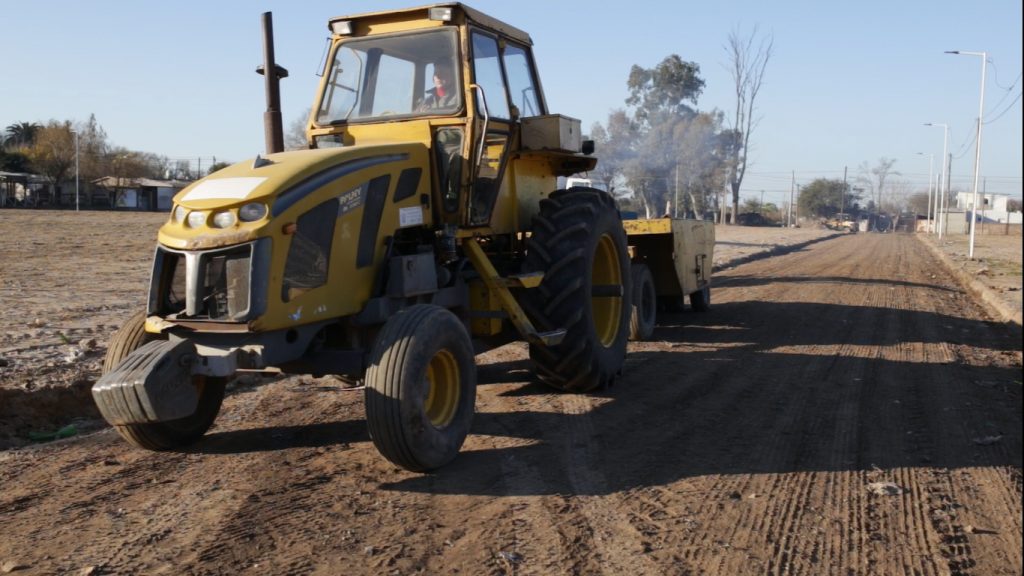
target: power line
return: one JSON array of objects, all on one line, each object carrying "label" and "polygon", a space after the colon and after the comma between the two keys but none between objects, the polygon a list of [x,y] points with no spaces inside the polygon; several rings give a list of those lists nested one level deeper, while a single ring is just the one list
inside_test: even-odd
[{"label": "power line", "polygon": [[998,76],[998,68],[993,58],[989,58],[988,62],[992,67],[994,71],[993,80],[997,87],[1001,88],[1007,91],[1011,91],[1014,87],[1021,77],[1021,74],[1019,73],[1016,80],[1008,87],[1003,86],[999,83]]},{"label": "power line", "polygon": [[996,116],[990,120],[983,123],[987,125],[992,123],[996,121],[1003,116],[1007,112],[1012,109],[1017,102],[1021,99],[1022,95],[1024,95],[1024,91],[1020,92],[1022,93],[1018,93],[1017,97],[1004,109]]}]

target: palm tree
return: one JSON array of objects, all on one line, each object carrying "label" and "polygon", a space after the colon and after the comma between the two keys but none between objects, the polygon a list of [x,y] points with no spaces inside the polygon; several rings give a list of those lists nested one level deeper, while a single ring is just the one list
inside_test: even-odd
[{"label": "palm tree", "polygon": [[17,122],[6,127],[5,132],[7,135],[3,140],[3,146],[13,148],[29,146],[34,142],[37,134],[42,127],[40,124],[33,122]]}]

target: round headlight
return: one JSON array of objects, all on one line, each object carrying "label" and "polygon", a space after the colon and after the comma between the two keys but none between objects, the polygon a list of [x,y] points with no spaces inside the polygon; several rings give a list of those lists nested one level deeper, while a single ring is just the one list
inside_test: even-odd
[{"label": "round headlight", "polygon": [[206,218],[207,216],[206,212],[199,211],[195,211],[188,214],[187,220],[189,227],[196,228],[203,227],[206,223]]},{"label": "round headlight", "polygon": [[178,223],[183,223],[186,217],[187,213],[187,209],[184,207],[179,205],[174,209],[173,216],[173,220]]},{"label": "round headlight", "polygon": [[227,228],[233,226],[236,222],[236,218],[233,212],[229,211],[222,211],[214,214],[212,221],[215,228]]},{"label": "round headlight", "polygon": [[239,210],[239,217],[242,222],[252,222],[261,219],[266,215],[267,211],[266,205],[258,202],[254,202],[243,205]]}]

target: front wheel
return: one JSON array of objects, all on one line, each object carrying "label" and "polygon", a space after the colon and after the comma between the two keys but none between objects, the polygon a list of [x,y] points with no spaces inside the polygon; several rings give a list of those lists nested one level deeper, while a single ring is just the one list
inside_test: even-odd
[{"label": "front wheel", "polygon": [[[157,451],[170,450],[187,446],[196,442],[209,430],[218,415],[225,393],[226,379],[197,376],[193,378],[193,384],[199,388],[198,407],[192,415],[176,420],[136,424],[114,425],[115,430],[129,443],[140,448]],[[103,363],[102,374],[110,372],[126,357],[139,347],[159,337],[144,331],[144,325],[146,316],[144,312],[139,312],[128,319],[125,323],[113,336]]]},{"label": "front wheel", "polygon": [[366,418],[370,435],[378,451],[391,462],[410,471],[421,472],[441,467],[455,458],[468,434],[475,406],[476,370],[472,343],[463,323],[451,312],[439,306],[420,304],[401,311],[386,322],[375,343],[366,375],[365,402]]}]

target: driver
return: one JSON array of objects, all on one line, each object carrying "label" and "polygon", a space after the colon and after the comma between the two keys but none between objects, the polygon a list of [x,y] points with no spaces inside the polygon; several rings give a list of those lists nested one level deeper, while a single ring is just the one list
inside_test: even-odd
[{"label": "driver", "polygon": [[434,67],[433,79],[434,87],[427,91],[427,95],[420,107],[421,110],[425,110],[447,108],[453,108],[457,103],[457,92],[454,85],[454,76],[451,67],[445,63],[437,63]]}]

